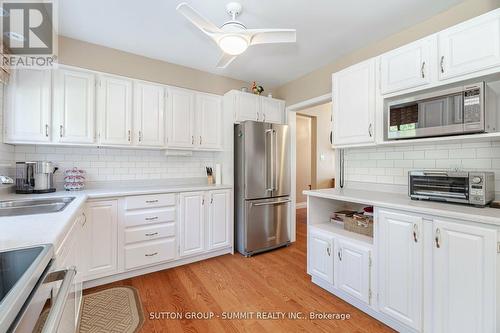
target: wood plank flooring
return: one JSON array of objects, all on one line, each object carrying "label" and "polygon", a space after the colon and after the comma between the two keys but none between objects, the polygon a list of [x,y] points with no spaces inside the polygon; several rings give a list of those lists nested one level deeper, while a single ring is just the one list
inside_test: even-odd
[{"label": "wood plank flooring", "polygon": [[[395,332],[388,327],[312,283],[306,272],[306,209],[297,211],[297,242],[288,247],[247,258],[237,254],[223,256],[187,265],[145,275],[86,290],[84,294],[114,286],[127,285],[138,289],[142,302],[145,320],[141,333],[180,332],[353,332],[359,333]],[[193,312],[199,312],[208,316],[210,312],[220,316],[224,313],[242,313],[249,316],[248,312],[254,312],[253,319],[237,319],[231,320],[215,317],[211,319],[188,319],[186,315]],[[257,312],[285,312],[287,317],[289,313],[302,312],[303,319],[257,319]],[[350,320],[319,319],[312,320],[308,318],[310,312],[325,313],[350,314]],[[184,315],[182,319],[168,319],[174,312]],[[154,314],[161,319],[150,319],[150,313]]]}]

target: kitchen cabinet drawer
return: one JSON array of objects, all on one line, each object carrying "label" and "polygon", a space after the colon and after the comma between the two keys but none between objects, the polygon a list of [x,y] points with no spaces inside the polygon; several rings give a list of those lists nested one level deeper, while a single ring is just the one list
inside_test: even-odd
[{"label": "kitchen cabinet drawer", "polygon": [[175,238],[170,238],[134,245],[128,245],[125,249],[125,269],[131,269],[137,267],[149,265],[175,259],[176,255],[176,246]]},{"label": "kitchen cabinet drawer", "polygon": [[175,223],[165,223],[163,224],[157,224],[149,226],[138,227],[127,229],[125,232],[125,241],[127,244],[137,242],[157,239],[162,238],[175,236]]},{"label": "kitchen cabinet drawer", "polygon": [[125,209],[129,210],[138,209],[159,207],[168,206],[172,206],[176,204],[175,198],[175,194],[157,194],[153,195],[132,196],[126,198],[126,202]]},{"label": "kitchen cabinet drawer", "polygon": [[125,225],[126,227],[143,225],[155,223],[171,222],[175,221],[176,213],[175,206],[170,208],[158,209],[142,210],[137,212],[133,212],[125,213]]}]

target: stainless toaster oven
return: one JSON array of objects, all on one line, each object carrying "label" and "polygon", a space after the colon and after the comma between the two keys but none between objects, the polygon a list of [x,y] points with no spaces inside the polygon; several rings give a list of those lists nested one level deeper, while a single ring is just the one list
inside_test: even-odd
[{"label": "stainless toaster oven", "polygon": [[409,172],[409,196],[415,200],[427,200],[449,202],[468,204],[478,206],[484,206],[490,203],[495,198],[494,177],[494,172],[462,171],[434,170],[417,170]]}]

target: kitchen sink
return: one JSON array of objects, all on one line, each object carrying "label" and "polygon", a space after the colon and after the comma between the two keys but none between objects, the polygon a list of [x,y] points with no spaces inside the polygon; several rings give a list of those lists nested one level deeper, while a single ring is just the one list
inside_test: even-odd
[{"label": "kitchen sink", "polygon": [[0,201],[0,217],[7,216],[11,216],[28,215],[37,214],[52,213],[59,212],[65,209],[67,205],[73,201],[76,197],[61,197],[59,198],[31,199],[23,200]]}]

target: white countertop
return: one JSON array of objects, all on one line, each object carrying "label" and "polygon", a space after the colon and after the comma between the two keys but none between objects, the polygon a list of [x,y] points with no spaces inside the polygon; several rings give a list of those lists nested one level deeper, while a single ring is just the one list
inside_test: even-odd
[{"label": "white countertop", "polygon": [[67,233],[70,229],[75,218],[84,204],[89,199],[100,199],[133,195],[186,192],[225,189],[231,189],[232,185],[209,185],[205,184],[195,185],[192,184],[188,185],[129,186],[120,186],[113,188],[108,188],[90,189],[76,192],[66,191],[59,191],[48,194],[33,194],[29,195],[15,194],[5,194],[0,196],[0,200],[17,200],[39,198],[37,199],[52,197],[76,197],[63,211],[56,213],[29,215],[8,217],[0,217],[0,251],[20,247],[42,244],[53,244],[55,252],[57,250]]},{"label": "white countertop", "polygon": [[411,200],[407,195],[383,192],[348,189],[321,189],[317,190],[304,191],[304,195],[341,201],[368,205],[376,207],[397,209],[431,215],[464,220],[500,226],[500,209],[488,208],[479,208],[471,206],[456,204],[425,201],[419,201]]}]

